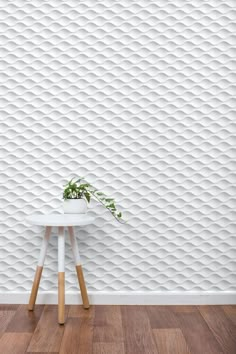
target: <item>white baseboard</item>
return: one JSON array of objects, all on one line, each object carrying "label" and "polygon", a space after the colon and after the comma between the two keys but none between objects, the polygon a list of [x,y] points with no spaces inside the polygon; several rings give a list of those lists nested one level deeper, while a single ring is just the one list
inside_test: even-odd
[{"label": "white baseboard", "polygon": [[[105,305],[184,305],[223,304],[236,304],[236,292],[115,292],[89,292],[90,304]],[[5,293],[0,293],[0,304],[24,304],[28,303],[29,297],[29,292],[7,292]],[[56,292],[39,292],[37,299],[37,304],[56,304],[58,300],[58,296]],[[81,304],[81,298],[79,294],[75,292],[66,292],[66,304]]]}]

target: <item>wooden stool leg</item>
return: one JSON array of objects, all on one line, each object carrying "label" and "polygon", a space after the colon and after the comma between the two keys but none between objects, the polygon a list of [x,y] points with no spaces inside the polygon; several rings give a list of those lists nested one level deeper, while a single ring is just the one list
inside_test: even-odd
[{"label": "wooden stool leg", "polygon": [[33,284],[32,287],[30,298],[28,306],[28,310],[32,311],[34,308],[35,303],[37,295],[42,272],[46,254],[47,249],[51,232],[52,227],[47,226],[45,232],[41,247],[40,254],[36,271]]},{"label": "wooden stool leg", "polygon": [[84,279],[82,267],[81,265],[76,265],[76,270],[79,284],[81,292],[81,295],[83,303],[83,307],[86,309],[90,308],[89,307],[89,302],[87,292],[86,285]]},{"label": "wooden stool leg", "polygon": [[86,309],[90,308],[89,307],[89,303],[86,286],[84,279],[82,267],[80,259],[80,256],[78,247],[74,233],[73,227],[68,227],[68,228],[70,239],[73,255],[74,260],[77,274],[79,284],[81,292],[81,295],[83,303],[83,307]]},{"label": "wooden stool leg", "polygon": [[59,227],[58,238],[58,323],[60,324],[64,324],[65,320],[65,271],[64,266],[65,246],[64,229],[63,227]]}]

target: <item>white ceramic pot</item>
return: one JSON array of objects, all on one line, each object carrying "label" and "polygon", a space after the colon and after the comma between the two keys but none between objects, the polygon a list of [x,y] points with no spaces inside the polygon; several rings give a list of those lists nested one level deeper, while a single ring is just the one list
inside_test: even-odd
[{"label": "white ceramic pot", "polygon": [[85,214],[87,211],[87,203],[85,199],[68,199],[63,201],[63,209],[65,214]]}]

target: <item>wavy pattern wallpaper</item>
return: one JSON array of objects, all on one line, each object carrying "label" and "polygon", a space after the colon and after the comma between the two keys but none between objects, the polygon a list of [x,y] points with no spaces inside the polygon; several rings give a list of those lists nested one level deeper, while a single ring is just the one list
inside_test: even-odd
[{"label": "wavy pattern wallpaper", "polygon": [[[191,292],[236,292],[236,270],[235,205],[236,199],[235,170],[236,48],[236,2],[232,0],[154,0],[83,0],[36,0],[0,0],[0,170],[0,292],[26,292],[30,290],[40,247],[42,228],[28,225],[24,217],[38,211],[42,213],[62,212],[62,187],[68,178],[80,175],[108,194],[115,197],[125,216],[127,224],[119,226],[102,207],[93,202],[89,213],[96,216],[95,224],[77,231],[87,285],[90,292]],[[40,291],[57,291],[57,240],[54,229],[47,257]],[[66,253],[66,288],[72,292],[78,291],[70,248],[67,242]]]}]

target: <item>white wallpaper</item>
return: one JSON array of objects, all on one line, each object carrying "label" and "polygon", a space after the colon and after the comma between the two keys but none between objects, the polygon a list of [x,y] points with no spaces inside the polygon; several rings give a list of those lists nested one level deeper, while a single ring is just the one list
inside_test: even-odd
[{"label": "white wallpaper", "polygon": [[[62,187],[66,180],[75,175],[84,176],[107,194],[115,197],[125,215],[127,225],[119,225],[99,206],[93,203],[90,210],[91,215],[97,214],[95,224],[77,231],[88,291],[168,291],[236,291],[235,186],[235,148],[236,38],[235,34],[236,0],[154,0],[83,0],[48,0],[0,0],[0,154],[1,158],[0,189],[0,291],[28,291],[31,286],[40,246],[42,227],[29,227],[24,218],[36,211],[44,213],[62,210]],[[55,234],[51,240],[41,290],[57,290],[57,241]],[[66,254],[67,290],[77,291],[77,284],[70,249],[67,243]]]}]

